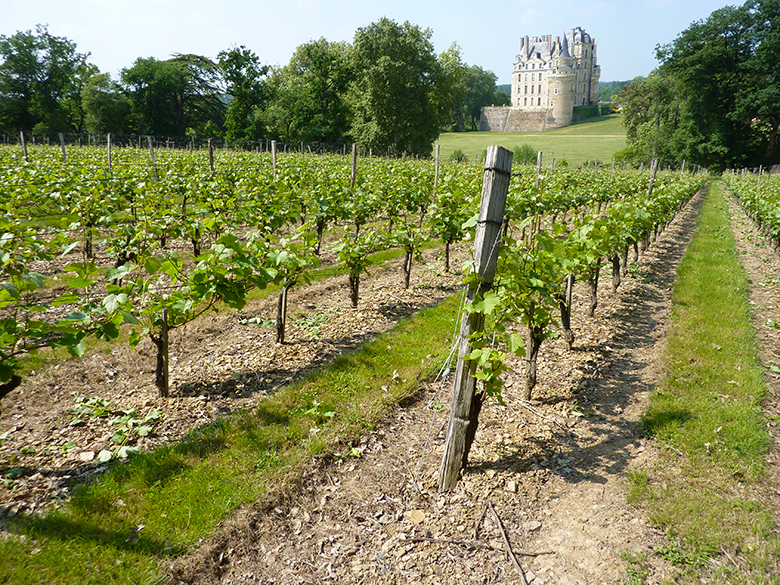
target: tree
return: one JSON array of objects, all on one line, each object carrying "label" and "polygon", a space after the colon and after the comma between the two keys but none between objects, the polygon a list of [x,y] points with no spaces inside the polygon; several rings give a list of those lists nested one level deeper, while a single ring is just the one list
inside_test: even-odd
[{"label": "tree", "polygon": [[674,78],[660,71],[656,71],[648,77],[631,83],[622,90],[617,98],[622,108],[629,147],[620,153],[620,158],[628,160],[646,161],[654,157],[675,160],[692,156],[692,146],[685,141],[689,137],[683,117],[684,107],[682,90]]},{"label": "tree", "polygon": [[471,130],[478,130],[482,109],[487,106],[492,105],[501,105],[496,103],[498,97],[495,91],[497,76],[493,73],[475,65],[473,65],[467,68],[465,83],[466,89],[465,108],[469,118]]},{"label": "tree", "polygon": [[726,168],[778,163],[776,143],[780,120],[780,75],[777,70],[777,52],[780,48],[780,0],[750,0],[741,7],[726,7],[713,12],[707,19],[694,23],[669,44],[657,47],[656,54],[662,65],[646,80],[631,84],[622,91],[617,99],[622,106],[628,129],[629,150],[639,153],[651,153],[678,161],[682,159],[717,170]]},{"label": "tree", "polygon": [[262,138],[263,130],[259,114],[265,104],[267,97],[266,77],[270,68],[261,64],[259,58],[253,52],[242,45],[219,53],[218,60],[228,95],[233,99],[227,107],[225,123],[226,138],[232,142],[238,142]]},{"label": "tree", "polygon": [[348,93],[348,102],[352,111],[351,134],[357,142],[379,149],[386,149],[393,154],[408,153],[428,156],[439,133],[442,115],[436,95],[437,87],[442,75],[442,67],[433,50],[430,29],[422,29],[406,21],[402,26],[387,18],[382,19],[356,31],[351,55],[355,76]]},{"label": "tree", "polygon": [[[344,98],[352,75],[348,55],[348,46],[343,43],[332,43],[322,38],[298,47],[288,65],[274,77],[274,92],[273,105],[277,110],[276,120],[282,122],[287,140],[299,140],[307,142],[323,142],[328,143],[343,142],[348,130],[348,110]],[[278,115],[283,111],[285,115]]]},{"label": "tree", "polygon": [[69,131],[80,130],[84,117],[79,93],[86,82],[98,69],[87,62],[89,54],[77,53],[75,43],[65,38],[51,35],[46,26],[38,25],[35,34],[31,31],[19,32],[10,37],[0,35],[0,127],[17,131],[37,128],[52,131]]},{"label": "tree", "polygon": [[224,108],[218,83],[220,78],[216,64],[204,57],[196,55],[175,55],[171,60],[160,61],[153,57],[137,59],[131,68],[123,70],[121,76],[131,105],[135,130],[145,134],[184,136],[189,129],[203,134],[207,128],[222,127],[224,120]]},{"label": "tree", "polygon": [[751,53],[751,42],[749,17],[744,6],[740,8],[728,7],[713,12],[707,20],[694,23],[671,44],[657,49],[657,55],[662,64],[662,75],[669,76],[679,82],[685,104],[683,125],[686,129],[686,152],[701,165],[721,169],[728,166],[749,164],[753,147],[751,120],[737,115],[737,96],[743,91],[744,77],[744,65]]},{"label": "tree", "polygon": [[755,129],[765,153],[764,163],[771,164],[779,160],[776,146],[780,122],[780,74],[777,63],[780,52],[780,2],[776,0],[765,0],[748,3],[749,10],[754,13],[755,21],[752,33],[752,39],[755,50],[746,63],[746,76],[751,91],[741,91],[738,100],[738,110],[743,118],[751,117],[755,122]]},{"label": "tree", "polygon": [[130,129],[130,103],[127,97],[123,94],[119,85],[113,81],[108,73],[101,73],[91,77],[83,89],[81,94],[82,104],[85,114],[85,124],[87,131],[95,133],[127,133]]},{"label": "tree", "polygon": [[464,104],[466,100],[467,90],[466,85],[467,67],[462,61],[459,46],[454,42],[449,49],[438,56],[442,67],[442,78],[438,84],[437,97],[440,109],[444,112],[443,125],[447,127],[453,127],[459,131],[463,131],[465,124],[465,109]]}]

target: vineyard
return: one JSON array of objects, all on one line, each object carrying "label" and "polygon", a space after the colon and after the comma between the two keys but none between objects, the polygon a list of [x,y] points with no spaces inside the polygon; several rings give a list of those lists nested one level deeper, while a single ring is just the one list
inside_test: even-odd
[{"label": "vineyard", "polygon": [[[290,156],[277,166],[275,158],[235,153],[214,166],[213,155],[169,153],[164,156],[124,149],[112,157],[91,149],[78,150],[71,160],[51,149],[41,150],[23,165],[20,150],[5,148],[2,164],[6,195],[3,223],[3,284],[4,340],[0,357],[0,378],[8,392],[20,379],[15,371],[17,357],[45,347],[66,347],[74,356],[84,353],[87,338],[116,339],[123,324],[133,325],[129,338],[131,345],[148,335],[158,349],[156,382],[162,396],[168,396],[167,332],[189,322],[218,303],[241,310],[250,291],[274,284],[281,288],[276,326],[278,342],[284,343],[287,293],[320,257],[325,233],[332,227],[341,227],[339,242],[331,248],[349,276],[351,307],[358,307],[360,279],[372,252],[393,246],[404,250],[404,285],[408,290],[414,262],[427,239],[442,239],[445,247],[445,271],[449,272],[449,246],[461,238],[476,210],[475,191],[480,179],[478,170],[470,166],[444,167],[439,183],[439,169],[422,162],[370,160],[359,174],[341,158]],[[637,202],[636,194],[650,191],[647,176],[622,172],[609,174],[560,171],[543,178],[539,171],[519,173],[513,183],[504,233],[514,219],[522,244],[505,246],[516,250],[503,281],[540,294],[523,307],[512,306],[505,321],[521,315],[534,333],[532,347],[541,343],[550,320],[544,299],[555,297],[554,285],[561,277],[584,273],[593,291],[592,315],[602,261],[612,262],[613,288],[619,286],[621,260],[625,272],[631,245],[636,255],[700,186],[701,180],[659,180],[654,196]],[[504,294],[510,306],[527,294]],[[546,289],[529,281],[546,274]],[[542,231],[542,217],[552,223]]]},{"label": "vineyard", "polygon": [[[353,156],[207,151],[78,148],[67,151],[42,147],[0,149],[0,176],[3,208],[0,373],[4,412],[0,451],[8,523],[47,508],[56,499],[69,500],[72,485],[133,461],[143,451],[181,439],[188,431],[242,409],[255,409],[286,386],[330,365],[337,354],[350,352],[368,338],[392,328],[397,319],[449,299],[452,314],[463,286],[473,283],[471,241],[480,222],[480,191],[486,169],[466,164]],[[591,325],[579,330],[576,323],[598,322],[626,282],[640,274],[643,259],[709,177],[705,175],[651,168],[637,171],[603,167],[572,169],[541,165],[513,167],[501,226],[495,278],[460,309],[484,322],[465,357],[478,380],[477,416],[482,403],[504,404],[509,392],[528,405],[539,403],[545,375],[556,376],[554,365],[543,361],[544,348],[556,342],[559,363],[582,359],[569,370],[593,368],[588,356],[572,358],[575,347],[593,344]],[[138,387],[152,380],[157,393],[133,408],[122,408],[91,390],[88,380],[48,422],[58,434],[25,451],[10,447],[24,434],[23,413],[12,401],[42,388],[41,373],[66,361],[69,376],[78,371],[80,360],[66,360],[64,351],[83,361],[132,359]],[[726,180],[768,236],[780,245],[777,181],[768,177],[731,175]],[[325,392],[310,389],[293,401],[312,429],[287,441],[305,443],[346,415]],[[184,368],[191,346],[214,347],[209,335],[216,323],[233,331],[234,348],[223,343]],[[456,361],[449,346],[444,352],[428,348],[421,359],[446,378]],[[356,458],[374,442],[340,438],[320,446]],[[205,532],[153,537],[181,552]],[[104,435],[92,444],[76,444],[71,438],[87,427]],[[217,381],[200,379],[196,368],[222,362]],[[261,470],[279,464],[279,451],[269,450],[255,467]],[[384,393],[407,375],[393,371],[387,383],[365,391]],[[101,382],[111,385],[117,376],[113,364]],[[179,416],[191,427],[167,431]],[[388,399],[376,412],[386,412],[395,399]],[[34,471],[58,467],[57,475]],[[447,410],[436,398],[431,407]]]}]

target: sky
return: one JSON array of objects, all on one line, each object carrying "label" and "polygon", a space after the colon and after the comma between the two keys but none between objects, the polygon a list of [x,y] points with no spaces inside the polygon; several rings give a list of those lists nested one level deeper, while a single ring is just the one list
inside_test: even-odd
[{"label": "sky", "polygon": [[154,57],[163,61],[175,53],[195,53],[215,60],[219,51],[242,45],[252,50],[265,65],[285,66],[298,46],[317,39],[352,42],[356,30],[386,17],[400,23],[407,21],[429,31],[437,55],[456,43],[460,48],[462,61],[496,73],[499,85],[509,83],[522,36],[560,35],[574,27],[581,27],[595,39],[602,81],[623,81],[648,74],[656,67],[655,46],[670,43],[689,26],[725,6],[744,3],[724,0],[555,0],[390,0],[77,0],[0,0],[0,35],[10,36],[19,31],[35,30],[36,24],[48,25],[49,33],[75,42],[79,53],[91,53],[89,61],[118,80],[121,69],[130,67],[138,57]]}]

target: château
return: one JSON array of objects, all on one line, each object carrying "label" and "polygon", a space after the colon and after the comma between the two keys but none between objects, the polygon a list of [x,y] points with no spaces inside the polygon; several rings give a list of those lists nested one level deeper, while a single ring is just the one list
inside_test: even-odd
[{"label": "ch\u00e2teau", "polygon": [[563,127],[573,123],[575,107],[598,103],[598,83],[600,75],[600,67],[597,63],[595,39],[581,28],[577,26],[561,37],[554,38],[550,35],[535,37],[526,36],[521,39],[520,52],[515,59],[511,88],[511,106],[484,108],[481,116],[480,130],[508,131],[537,131]]}]

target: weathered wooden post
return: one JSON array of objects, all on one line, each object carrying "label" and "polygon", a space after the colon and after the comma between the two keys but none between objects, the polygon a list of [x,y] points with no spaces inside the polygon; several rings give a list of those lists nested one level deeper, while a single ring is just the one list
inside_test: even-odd
[{"label": "weathered wooden post", "polygon": [[147,138],[151,161],[152,163],[154,180],[157,181],[159,179],[157,170],[156,165],[155,153],[154,152],[153,137],[148,134]]},{"label": "weathered wooden post", "polygon": [[214,170],[214,157],[213,142],[213,138],[209,138],[208,141],[208,146],[209,162],[210,170],[213,174]]},{"label": "weathered wooden post", "polygon": [[649,182],[648,191],[647,190],[648,197],[652,196],[653,189],[656,176],[658,169],[659,163],[659,159],[655,158],[651,160],[650,166],[651,168],[650,170],[651,174]]},{"label": "weathered wooden post", "polygon": [[107,146],[108,164],[108,168],[110,172],[112,169],[112,137],[111,133],[107,133]]},{"label": "weathered wooden post", "polygon": [[[439,490],[449,490],[457,483],[458,473],[467,463],[470,444],[476,430],[481,398],[475,399],[476,380],[474,376],[477,362],[462,359],[471,352],[471,343],[469,338],[472,333],[484,330],[484,313],[464,313],[461,323],[460,342],[449,422],[444,454],[439,474]],[[511,174],[512,152],[500,146],[490,146],[487,151],[486,166],[484,173],[482,195],[475,238],[474,267],[477,278],[470,283],[467,293],[467,302],[471,302],[476,295],[482,295],[491,288],[496,269],[502,223]]]},{"label": "weathered wooden post", "polygon": [[435,165],[434,188],[433,187],[434,199],[438,193],[439,174],[440,166],[440,144],[437,144],[435,150]]},{"label": "weathered wooden post", "polygon": [[350,182],[349,185],[350,189],[354,188],[356,178],[357,160],[357,143],[352,143],[352,161]]},{"label": "weathered wooden post", "polygon": [[25,161],[29,163],[28,155],[28,151],[24,133],[24,131],[20,131],[20,139],[24,154]]},{"label": "weathered wooden post", "polygon": [[271,141],[272,165],[273,175],[273,179],[276,180],[277,160],[277,144],[275,139]]},{"label": "weathered wooden post", "polygon": [[59,134],[58,132],[59,138],[59,140],[61,148],[63,160],[63,163],[67,163],[66,149],[65,144],[64,138],[64,134],[60,132]]}]

